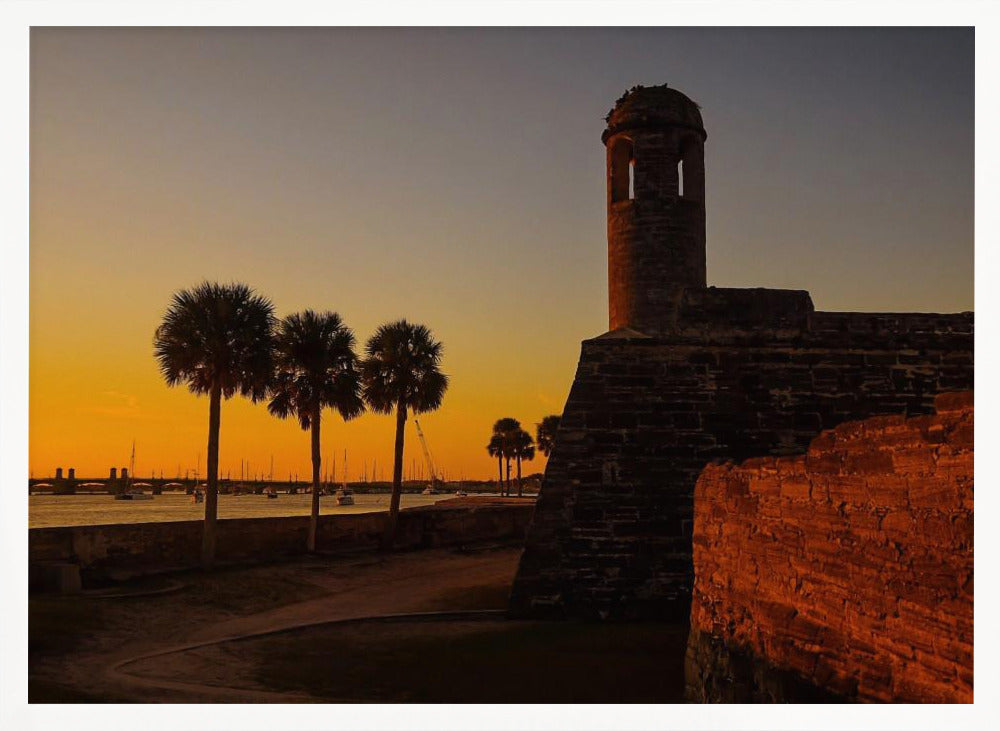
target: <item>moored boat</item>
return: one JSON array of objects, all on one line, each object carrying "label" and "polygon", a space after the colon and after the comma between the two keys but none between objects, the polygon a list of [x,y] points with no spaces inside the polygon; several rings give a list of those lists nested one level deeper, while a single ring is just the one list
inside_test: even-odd
[{"label": "moored boat", "polygon": [[132,483],[132,477],[135,473],[135,440],[133,440],[129,468],[126,474],[123,468],[123,476],[125,476],[125,485],[123,491],[114,495],[114,500],[127,500],[131,501],[140,500],[152,500],[154,495],[143,493],[141,486],[152,487],[149,483]]},{"label": "moored boat", "polygon": [[126,492],[119,493],[114,496],[114,500],[152,500],[153,496],[136,489],[137,490],[130,490]]}]

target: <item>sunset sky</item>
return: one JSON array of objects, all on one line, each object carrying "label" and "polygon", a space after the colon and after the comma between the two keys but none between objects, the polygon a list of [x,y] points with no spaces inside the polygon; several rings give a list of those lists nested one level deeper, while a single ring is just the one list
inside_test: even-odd
[{"label": "sunset sky", "polygon": [[[138,475],[205,469],[208,400],[164,384],[152,356],[152,335],[174,291],[205,280],[244,281],[272,299],[280,316],[305,308],[337,310],[363,343],[381,322],[402,317],[428,325],[446,347],[442,363],[452,382],[441,409],[420,419],[436,461],[451,479],[492,477],[496,467],[484,448],[495,419],[512,415],[530,429],[547,414],[562,412],[582,340],[607,330],[604,115],[626,87],[667,82],[700,103],[705,124],[709,284],[809,289],[818,310],[947,311],[973,310],[974,33],[968,29],[352,29],[34,29],[31,34],[30,325],[30,469],[37,478],[74,466],[79,476],[100,476],[127,463],[134,438]],[[222,405],[221,471],[238,473],[241,458],[280,477],[309,474],[309,438],[297,425],[238,398]],[[394,420],[369,414],[347,424],[328,411],[323,422],[323,456],[348,449],[351,479],[375,459],[389,478]],[[409,427],[404,464],[422,461],[415,432]],[[542,470],[539,457],[525,471]]]}]

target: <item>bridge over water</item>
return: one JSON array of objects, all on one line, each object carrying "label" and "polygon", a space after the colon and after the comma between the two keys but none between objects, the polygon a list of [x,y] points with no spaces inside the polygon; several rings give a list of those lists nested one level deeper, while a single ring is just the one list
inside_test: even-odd
[{"label": "bridge over water", "polygon": [[[62,495],[91,492],[119,493],[127,489],[136,490],[158,494],[164,491],[181,491],[190,493],[199,485],[204,485],[205,480],[188,477],[133,477],[130,481],[127,469],[122,469],[120,474],[113,467],[107,477],[77,477],[72,467],[65,476],[62,468],[58,468],[54,477],[28,479],[29,494],[41,493]],[[219,479],[219,488],[221,493],[242,492],[261,493],[272,488],[277,492],[293,493],[311,491],[311,483],[301,481],[247,480]]]},{"label": "bridge over water", "polygon": [[[198,486],[204,486],[205,478],[179,477],[134,477],[129,480],[127,467],[119,471],[112,467],[107,477],[77,477],[72,467],[64,476],[62,468],[57,468],[55,477],[28,479],[29,494],[45,494],[68,495],[83,493],[103,493],[116,494],[127,490],[138,490],[159,494],[164,491],[180,491],[191,493]],[[219,489],[221,494],[240,493],[261,493],[273,490],[279,493],[311,493],[311,481],[293,480],[239,479],[219,478]],[[391,488],[391,482],[383,481],[348,482],[348,486],[356,492],[388,492]],[[474,492],[492,491],[496,487],[492,481],[473,482],[468,480],[458,485]],[[429,485],[426,480],[408,480],[403,482],[403,493],[421,492]],[[325,489],[331,491],[340,485],[324,484]]]}]

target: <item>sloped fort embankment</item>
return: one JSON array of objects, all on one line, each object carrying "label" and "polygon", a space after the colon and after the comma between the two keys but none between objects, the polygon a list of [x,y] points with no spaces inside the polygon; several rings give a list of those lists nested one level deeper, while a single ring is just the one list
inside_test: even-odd
[{"label": "sloped fort embankment", "polygon": [[804,456],[751,459],[740,464],[710,465],[701,473],[695,491],[693,554],[695,576],[687,666],[688,693],[693,700],[741,702],[799,700],[810,685],[856,700],[905,702],[971,702],[973,698],[973,394],[940,395],[936,415],[908,418],[893,416],[846,423],[815,438]]}]

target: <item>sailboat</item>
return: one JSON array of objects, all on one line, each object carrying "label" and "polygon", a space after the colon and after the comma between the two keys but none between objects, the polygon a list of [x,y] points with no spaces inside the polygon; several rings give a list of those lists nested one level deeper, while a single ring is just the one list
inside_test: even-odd
[{"label": "sailboat", "polygon": [[344,458],[344,468],[342,486],[335,493],[335,498],[338,505],[344,506],[355,505],[353,494],[347,483],[347,452],[345,449]]},{"label": "sailboat", "polygon": [[114,500],[153,500],[153,495],[144,493],[140,488],[130,489],[134,473],[135,457],[135,440],[133,440],[129,469],[129,473],[124,490],[120,493],[114,496]]}]

